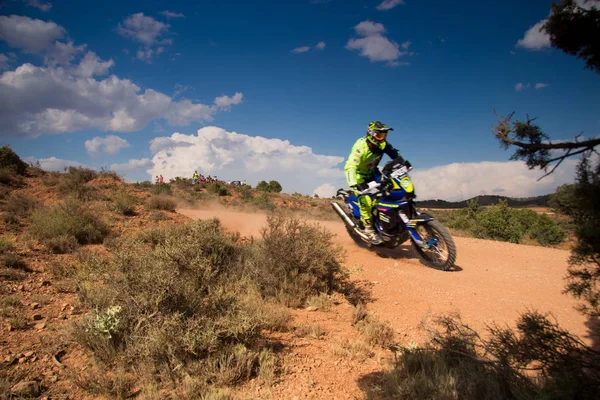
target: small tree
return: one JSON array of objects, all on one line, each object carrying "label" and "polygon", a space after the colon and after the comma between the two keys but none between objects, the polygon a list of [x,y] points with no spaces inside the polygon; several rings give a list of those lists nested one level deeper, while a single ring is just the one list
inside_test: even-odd
[{"label": "small tree", "polygon": [[282,191],[282,187],[281,185],[278,181],[272,180],[271,180],[268,185],[268,191],[270,192],[279,193]]},{"label": "small tree", "polygon": [[269,184],[265,181],[263,180],[258,183],[256,187],[257,190],[266,192],[269,191]]},{"label": "small tree", "polygon": [[27,168],[27,164],[8,146],[4,146],[0,147],[0,168],[7,169],[16,174],[21,175],[25,174]]}]

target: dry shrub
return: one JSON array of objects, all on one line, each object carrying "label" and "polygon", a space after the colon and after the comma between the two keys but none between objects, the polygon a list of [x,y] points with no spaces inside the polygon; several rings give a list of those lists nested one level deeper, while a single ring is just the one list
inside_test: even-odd
[{"label": "dry shrub", "polygon": [[395,344],[394,337],[394,331],[388,321],[381,321],[375,316],[369,313],[365,318],[358,322],[355,326],[358,331],[363,335],[369,344],[376,345],[386,348],[390,347]]},{"label": "dry shrub", "polygon": [[4,253],[13,249],[14,247],[12,243],[13,242],[11,242],[5,238],[0,238],[0,254]]},{"label": "dry shrub", "polygon": [[97,190],[93,187],[86,184],[97,177],[98,177],[98,172],[84,167],[68,167],[67,172],[62,174],[60,182],[58,184],[58,193],[64,196],[72,196],[80,200],[93,200],[97,195]]},{"label": "dry shrub", "polygon": [[38,200],[26,194],[15,192],[13,192],[2,209],[7,212],[16,216],[21,217],[26,217],[30,215],[40,204]]},{"label": "dry shrub", "polygon": [[79,243],[76,237],[72,235],[68,234],[65,234],[45,239],[42,241],[45,246],[55,254],[66,254],[74,252],[78,247]]},{"label": "dry shrub", "polygon": [[384,372],[378,379],[379,384],[371,389],[374,398],[387,398],[410,399],[418,398],[439,399],[580,399],[595,398],[600,389],[600,353],[589,347],[548,319],[548,315],[542,315],[536,312],[527,312],[519,319],[515,330],[493,326],[488,328],[489,339],[484,339],[475,331],[461,322],[458,316],[443,316],[435,319],[433,328],[428,328],[432,340],[424,346],[400,347],[392,370]]},{"label": "dry shrub", "polygon": [[0,303],[0,315],[7,320],[10,325],[12,329],[27,329],[27,320],[23,309],[24,307],[17,295],[9,295],[4,298]]},{"label": "dry shrub", "polygon": [[210,386],[234,384],[261,374],[269,375],[268,369],[275,365],[267,350],[256,350],[262,329],[280,329],[290,317],[279,308],[264,301],[255,285],[245,276],[243,267],[248,251],[237,235],[225,234],[218,220],[208,220],[163,230],[154,230],[125,242],[110,258],[82,254],[85,267],[78,270],[79,292],[82,303],[94,310],[75,327],[74,338],[102,361],[110,365],[123,362],[138,370],[154,371],[148,378],[162,385],[169,384],[160,380],[162,373],[178,388],[187,376],[199,377],[195,384],[200,398],[211,391]]},{"label": "dry shrub", "polygon": [[123,190],[116,192],[114,198],[114,210],[118,213],[127,216],[132,216],[136,215],[135,211],[135,207],[137,203],[137,199]]},{"label": "dry shrub", "polygon": [[261,240],[255,244],[254,253],[248,267],[248,271],[259,285],[264,296],[276,298],[287,306],[300,306],[311,296],[329,292],[338,288],[347,277],[341,264],[342,258],[342,249],[338,246],[334,246],[332,240],[333,234],[321,226],[294,219],[286,219],[279,216],[269,216],[267,226],[261,230]]},{"label": "dry shrub", "polygon": [[175,211],[177,205],[176,201],[172,198],[168,196],[153,196],[148,203],[147,208],[157,210]]},{"label": "dry shrub", "polygon": [[3,263],[4,267],[27,272],[31,272],[31,270],[27,264],[23,259],[23,258],[15,254],[6,254],[3,258]]},{"label": "dry shrub", "polygon": [[321,293],[318,295],[309,297],[306,302],[310,306],[314,307],[321,311],[329,311],[333,304],[332,297],[325,293]]},{"label": "dry shrub", "polygon": [[165,195],[170,196],[172,193],[170,185],[167,183],[157,183],[155,184],[154,184],[151,190],[152,194],[156,195],[157,196]]},{"label": "dry shrub", "polygon": [[315,339],[319,339],[326,334],[321,325],[317,324],[309,324],[307,325],[301,325],[295,328],[295,332],[298,336],[311,338]]},{"label": "dry shrub", "polygon": [[333,352],[335,355],[344,357],[361,362],[362,362],[373,356],[374,354],[371,347],[365,342],[359,339],[350,340],[346,339],[342,339],[333,350]]},{"label": "dry shrub", "polygon": [[76,200],[69,200],[64,203],[51,208],[38,209],[32,214],[30,230],[34,237],[43,242],[55,240],[59,237],[64,236],[71,236],[75,238],[79,244],[86,244],[101,243],[104,238],[109,232],[107,225],[88,207]]}]

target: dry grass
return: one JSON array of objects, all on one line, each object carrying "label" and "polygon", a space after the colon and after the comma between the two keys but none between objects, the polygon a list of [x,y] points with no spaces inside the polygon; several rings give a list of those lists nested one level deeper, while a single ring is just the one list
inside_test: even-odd
[{"label": "dry grass", "polygon": [[362,362],[370,358],[374,355],[372,348],[364,341],[359,339],[350,340],[346,339],[341,339],[335,347],[334,346],[333,352],[335,355],[351,359],[357,361]]},{"label": "dry grass", "polygon": [[318,310],[328,312],[326,311],[330,311],[333,304],[333,301],[331,297],[325,293],[321,293],[318,295],[312,296],[307,299],[306,303],[310,306],[314,307]]},{"label": "dry grass", "polygon": [[172,198],[168,196],[164,196],[160,195],[161,196],[155,196],[151,198],[146,207],[151,210],[156,210],[175,211],[177,205],[176,201]]},{"label": "dry grass", "polygon": [[321,325],[317,324],[304,324],[295,328],[295,333],[299,336],[304,337],[308,337],[314,339],[321,339],[326,334]]}]

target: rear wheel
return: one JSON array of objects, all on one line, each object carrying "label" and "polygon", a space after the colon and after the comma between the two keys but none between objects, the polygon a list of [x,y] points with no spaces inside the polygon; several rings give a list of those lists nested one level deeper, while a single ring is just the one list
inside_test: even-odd
[{"label": "rear wheel", "polygon": [[457,254],[456,247],[450,234],[443,224],[435,220],[431,220],[417,227],[417,231],[429,248],[424,248],[413,242],[415,248],[422,263],[427,266],[445,271],[453,267],[456,259]]}]

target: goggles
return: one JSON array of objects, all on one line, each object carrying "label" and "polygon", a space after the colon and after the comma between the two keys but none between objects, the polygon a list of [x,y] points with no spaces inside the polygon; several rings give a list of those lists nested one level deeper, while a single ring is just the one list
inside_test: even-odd
[{"label": "goggles", "polygon": [[385,140],[387,136],[388,131],[387,130],[385,131],[376,131],[373,136],[376,140],[381,141]]}]

